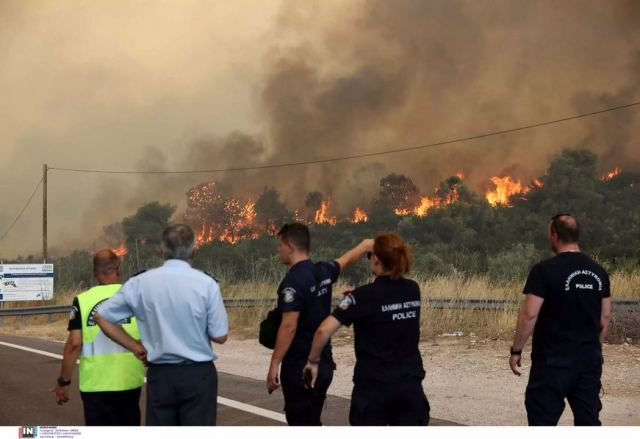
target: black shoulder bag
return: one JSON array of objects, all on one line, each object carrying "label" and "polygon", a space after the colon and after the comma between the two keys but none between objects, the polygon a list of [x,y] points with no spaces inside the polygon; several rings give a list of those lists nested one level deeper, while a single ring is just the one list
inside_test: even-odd
[{"label": "black shoulder bag", "polygon": [[278,330],[280,326],[282,318],[282,314],[277,306],[268,312],[264,320],[260,323],[259,330],[259,343],[269,349],[274,349]]},{"label": "black shoulder bag", "polygon": [[[258,339],[260,344],[269,349],[274,349],[278,332],[282,319],[282,314],[277,305],[276,307],[268,312],[264,320],[260,323]],[[316,290],[318,289],[321,280],[317,271],[317,267],[314,266],[315,270],[313,271],[313,275],[316,281]]]}]

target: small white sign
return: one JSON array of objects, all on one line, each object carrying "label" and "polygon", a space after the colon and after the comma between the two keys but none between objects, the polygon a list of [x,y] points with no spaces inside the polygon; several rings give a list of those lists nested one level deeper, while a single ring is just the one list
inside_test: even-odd
[{"label": "small white sign", "polygon": [[54,273],[53,264],[4,264],[0,266],[0,301],[21,301],[50,300],[53,296],[53,291]]}]

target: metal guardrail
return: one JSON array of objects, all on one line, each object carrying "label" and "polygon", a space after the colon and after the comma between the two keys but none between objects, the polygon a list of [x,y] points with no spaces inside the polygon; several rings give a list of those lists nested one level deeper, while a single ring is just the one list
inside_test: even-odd
[{"label": "metal guardrail", "polygon": [[[426,309],[454,309],[477,310],[489,310],[518,309],[522,301],[515,300],[497,299],[479,299],[469,298],[465,299],[453,298],[426,298],[422,301]],[[0,318],[12,316],[48,315],[50,321],[53,314],[62,314],[69,313],[72,307],[68,305],[54,305],[50,306],[0,309]],[[252,308],[260,306],[267,307],[276,307],[276,298],[236,298],[232,299],[224,299],[225,308]],[[640,312],[640,301],[636,300],[613,300],[613,307],[614,311],[635,312]],[[340,303],[341,298],[333,298],[332,302],[334,306]]]}]

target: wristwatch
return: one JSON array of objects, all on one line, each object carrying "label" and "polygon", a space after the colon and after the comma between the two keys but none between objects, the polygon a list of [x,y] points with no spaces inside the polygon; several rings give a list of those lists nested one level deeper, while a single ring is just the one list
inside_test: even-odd
[{"label": "wristwatch", "polygon": [[57,381],[58,386],[63,387],[68,386],[71,384],[71,380],[66,380],[63,378],[58,376]]},{"label": "wristwatch", "polygon": [[512,347],[511,346],[510,351],[511,356],[521,356],[522,354],[522,350],[516,350]]}]

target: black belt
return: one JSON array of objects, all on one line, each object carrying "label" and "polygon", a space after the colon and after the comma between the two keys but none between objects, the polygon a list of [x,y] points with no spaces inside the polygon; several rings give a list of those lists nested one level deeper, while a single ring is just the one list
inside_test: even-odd
[{"label": "black belt", "polygon": [[199,362],[188,360],[184,360],[176,363],[148,363],[149,366],[182,366],[195,365],[199,365],[212,364],[213,360],[201,362]]}]

